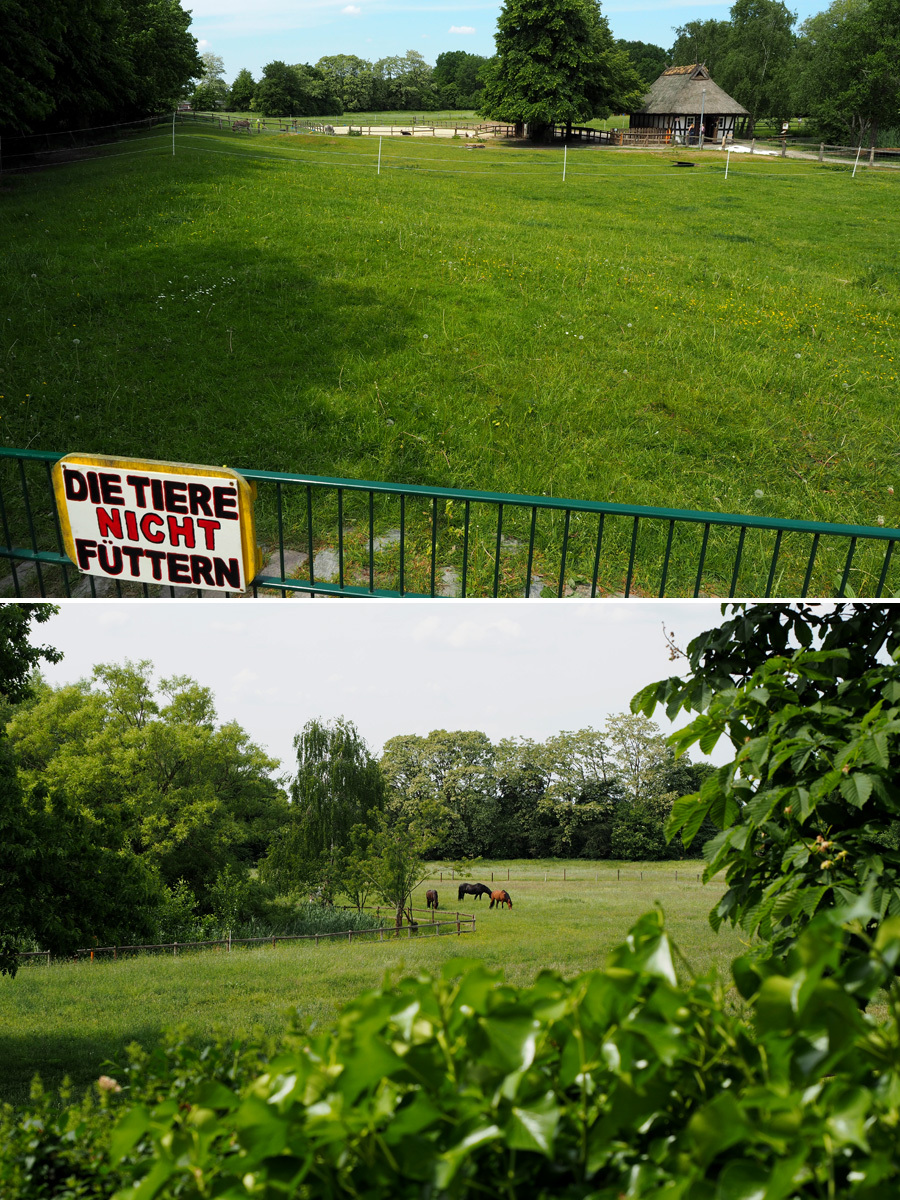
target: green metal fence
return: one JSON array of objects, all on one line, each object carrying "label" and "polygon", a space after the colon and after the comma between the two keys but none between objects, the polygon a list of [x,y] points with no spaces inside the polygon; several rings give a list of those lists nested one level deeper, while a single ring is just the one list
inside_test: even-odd
[{"label": "green metal fence", "polygon": [[[253,595],[408,596],[724,596],[767,597],[835,596],[880,597],[900,594],[900,565],[894,552],[900,530],[455,489],[383,483],[254,470],[240,470],[257,488],[257,534],[267,563],[252,584]],[[0,556],[8,561],[9,573],[0,580],[0,596],[202,595],[192,589],[136,584],[80,574],[65,556],[51,486],[50,469],[60,454],[0,447]]]}]

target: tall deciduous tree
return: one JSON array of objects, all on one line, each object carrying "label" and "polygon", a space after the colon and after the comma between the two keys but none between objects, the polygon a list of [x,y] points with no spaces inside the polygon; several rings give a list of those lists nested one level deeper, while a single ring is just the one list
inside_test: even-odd
[{"label": "tall deciduous tree", "polygon": [[698,63],[705,64],[715,79],[729,49],[731,34],[731,24],[724,20],[709,19],[705,21],[697,20],[686,22],[683,26],[675,28],[676,40],[669,54],[673,65],[690,65]]},{"label": "tall deciduous tree", "polygon": [[340,864],[341,852],[351,846],[351,832],[356,826],[372,827],[384,804],[385,786],[380,767],[352,722],[339,718],[332,722],[310,721],[294,739],[298,770],[290,786],[290,816],[261,866],[263,876],[287,890],[330,879]]},{"label": "tall deciduous tree", "polygon": [[229,97],[229,102],[232,109],[236,111],[249,111],[257,86],[250,71],[243,67],[236,76],[231,86]]},{"label": "tall deciduous tree", "polygon": [[627,52],[636,71],[644,86],[647,90],[671,63],[671,58],[669,52],[657,45],[640,41],[631,41],[619,39],[616,44],[621,49]]},{"label": "tall deciduous tree", "polygon": [[618,48],[596,0],[507,0],[499,17],[495,38],[497,53],[488,70],[480,110],[489,117],[528,125],[533,136],[541,137],[553,122],[571,127],[572,123],[606,115],[615,109],[621,110],[638,101],[643,86],[626,52]]},{"label": "tall deciduous tree", "polygon": [[854,144],[876,144],[879,129],[900,125],[900,0],[836,0],[825,11],[804,21],[800,30],[795,103],[829,135],[849,140]]},{"label": "tall deciduous tree", "polygon": [[191,79],[200,77],[202,69],[194,37],[189,33],[190,17],[177,0],[43,0],[39,5],[19,0],[0,0],[2,51],[0,58],[0,129],[23,134],[35,129],[72,128],[98,121],[159,112],[183,95]]},{"label": "tall deciduous tree", "polygon": [[797,17],[779,0],[737,0],[730,11],[730,32],[721,64],[717,69],[716,81],[748,110],[750,115],[746,135],[750,136],[757,121],[768,116],[783,120],[791,115],[791,70],[796,40],[792,30]]},{"label": "tall deciduous tree", "polygon": [[432,847],[432,851],[440,850],[442,856],[454,859],[481,855],[492,838],[496,816],[493,749],[486,735],[477,731],[451,731],[437,730],[424,737],[408,735],[390,739],[385,745],[381,766],[392,793],[392,807],[400,825],[409,824],[423,805],[433,806],[442,816],[447,832],[441,843]]},{"label": "tall deciduous tree", "polygon": [[37,804],[39,794],[54,802],[61,798],[94,825],[96,846],[115,850],[126,846],[170,888],[184,879],[200,903],[205,905],[218,876],[230,866],[245,871],[255,863],[274,833],[287,819],[287,803],[269,773],[277,766],[235,722],[219,724],[210,690],[185,677],[174,677],[155,686],[150,663],[97,666],[91,680],[59,688],[43,685],[12,715],[8,728],[27,802]]}]

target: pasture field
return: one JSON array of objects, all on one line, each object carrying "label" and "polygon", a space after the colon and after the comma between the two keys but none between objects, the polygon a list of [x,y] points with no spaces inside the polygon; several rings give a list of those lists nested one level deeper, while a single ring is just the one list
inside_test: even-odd
[{"label": "pasture field", "polygon": [[[267,948],[190,954],[23,967],[15,979],[0,978],[0,1101],[23,1102],[35,1072],[53,1089],[68,1075],[79,1089],[98,1077],[105,1062],[122,1062],[124,1046],[133,1041],[152,1047],[164,1030],[181,1026],[200,1040],[219,1028],[238,1035],[258,1028],[273,1036],[286,1028],[288,1010],[296,1007],[305,1025],[327,1024],[350,997],[381,982],[386,972],[434,971],[450,957],[476,957],[504,970],[508,981],[527,984],[545,967],[569,976],[598,966],[642,911],[661,902],[673,937],[694,973],[715,967],[724,973],[741,949],[741,939],[730,931],[713,935],[706,918],[719,887],[683,880],[683,866],[675,883],[673,864],[647,864],[644,883],[639,880],[640,864],[623,864],[622,881],[615,883],[615,864],[595,864],[601,881],[594,883],[594,863],[495,864],[496,875],[510,866],[513,910],[488,910],[488,900],[456,902],[456,884],[427,880],[418,892],[415,905],[424,907],[426,887],[438,887],[442,914],[465,910],[477,914],[475,935],[405,938],[395,943],[287,943]],[[562,866],[580,878],[562,884]]]},{"label": "pasture field", "polygon": [[[447,139],[384,139],[379,176],[376,139],[287,134],[249,137],[196,123],[178,127],[174,157],[166,128],[109,149],[109,156],[4,178],[4,254],[0,263],[0,428],[6,446],[91,451],[325,475],[862,524],[900,524],[894,495],[898,450],[900,270],[893,243],[900,178],[891,170],[861,173],[811,162],[733,155],[726,180],[724,155],[693,152],[694,170],[674,170],[672,154],[569,149],[564,183],[562,151],[492,144],[476,154]],[[589,557],[596,531],[574,522],[571,561]],[[287,538],[301,544],[302,511],[285,512]],[[271,537],[274,516],[261,512],[262,536]]]}]

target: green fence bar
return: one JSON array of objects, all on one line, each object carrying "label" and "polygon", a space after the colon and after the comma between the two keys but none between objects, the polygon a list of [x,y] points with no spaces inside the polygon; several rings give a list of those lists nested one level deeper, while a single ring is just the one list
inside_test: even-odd
[{"label": "green fence bar", "polygon": [[[385,596],[782,597],[879,597],[900,595],[899,530],[799,520],[313,476],[241,468],[241,474],[257,487],[256,520],[265,566],[252,583],[252,594],[266,596]],[[59,453],[0,447],[0,559],[7,560],[8,574],[0,565],[0,596],[201,596],[195,589],[141,584],[80,574],[64,554],[49,472]]]}]

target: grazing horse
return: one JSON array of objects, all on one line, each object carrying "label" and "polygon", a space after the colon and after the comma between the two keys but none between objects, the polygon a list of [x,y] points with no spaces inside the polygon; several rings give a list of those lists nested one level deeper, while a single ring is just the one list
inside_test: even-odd
[{"label": "grazing horse", "polygon": [[470,895],[478,899],[484,895],[491,896],[491,889],[480,883],[463,883],[459,885],[458,896],[458,901],[462,901],[466,895]]},{"label": "grazing horse", "polygon": [[512,906],[512,901],[507,891],[503,890],[498,890],[490,893],[491,899],[490,908],[494,908],[496,902],[498,908],[502,907],[505,903],[511,910]]},{"label": "grazing horse", "polygon": [[428,909],[432,908],[437,909],[438,905],[438,892],[433,889],[426,890],[426,904]]}]

